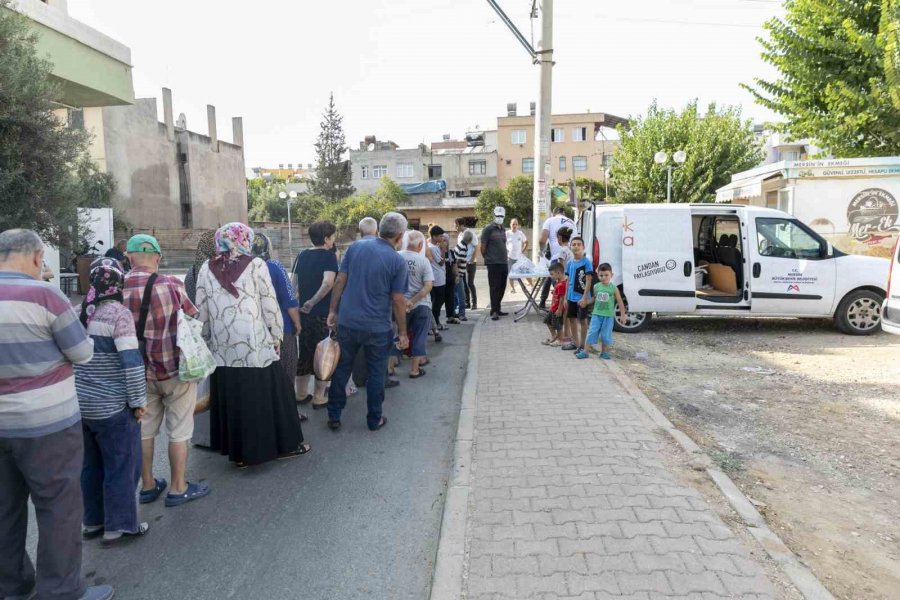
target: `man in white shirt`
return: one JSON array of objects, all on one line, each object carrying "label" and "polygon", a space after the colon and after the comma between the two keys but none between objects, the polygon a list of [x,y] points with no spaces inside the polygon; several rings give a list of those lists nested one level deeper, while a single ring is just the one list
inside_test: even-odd
[{"label": "man in white shirt", "polygon": [[[506,241],[508,257],[508,268],[511,273],[514,264],[523,256],[524,256],[528,246],[527,237],[519,227],[518,219],[512,219],[510,223],[510,228],[506,233]],[[509,279],[509,284],[511,293],[516,293],[515,282],[513,279]]]},{"label": "man in white shirt", "polygon": [[[550,249],[550,257],[551,264],[559,260],[560,246],[557,238],[557,234],[560,229],[564,227],[569,227],[574,233],[576,230],[576,225],[574,221],[565,215],[565,207],[559,206],[554,211],[554,216],[546,220],[543,226],[540,241],[540,245],[541,249],[545,248],[549,241]],[[550,289],[550,279],[546,278],[541,292],[540,307],[546,309],[546,302]]]}]

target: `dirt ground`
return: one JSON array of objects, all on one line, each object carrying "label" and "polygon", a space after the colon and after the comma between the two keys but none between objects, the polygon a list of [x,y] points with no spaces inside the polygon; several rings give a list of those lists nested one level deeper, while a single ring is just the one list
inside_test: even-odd
[{"label": "dirt ground", "polygon": [[900,337],[880,333],[869,337],[850,337],[836,332],[830,321],[783,319],[656,318],[642,334],[616,335],[615,358],[654,403],[678,426],[708,451],[755,503],[772,527],[836,597],[845,600],[900,600]]}]

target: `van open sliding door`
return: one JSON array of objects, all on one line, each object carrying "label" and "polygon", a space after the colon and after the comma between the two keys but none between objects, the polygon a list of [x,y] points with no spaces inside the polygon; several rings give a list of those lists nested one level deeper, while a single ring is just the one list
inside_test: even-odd
[{"label": "van open sliding door", "polygon": [[623,282],[629,312],[672,312],[683,313],[694,312],[696,305],[696,289],[693,264],[694,258],[690,206],[668,206],[662,207],[640,207],[626,208],[622,228]]}]

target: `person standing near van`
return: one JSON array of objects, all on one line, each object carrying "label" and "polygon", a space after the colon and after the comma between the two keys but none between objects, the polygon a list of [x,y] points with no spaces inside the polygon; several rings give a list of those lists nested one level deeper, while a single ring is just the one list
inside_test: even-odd
[{"label": "person standing near van", "polygon": [[584,349],[589,313],[589,301],[593,270],[590,259],[585,256],[583,239],[579,236],[571,238],[570,247],[574,257],[566,264],[566,272],[568,280],[567,299],[568,304],[566,316],[574,339],[562,347],[562,350],[575,351],[575,356],[580,359],[589,357]]},{"label": "person standing near van", "polygon": [[491,302],[491,319],[497,321],[499,317],[509,314],[501,311],[501,306],[508,277],[508,257],[506,243],[506,234],[503,226],[506,212],[504,207],[496,206],[493,212],[495,220],[483,229],[481,235],[481,252],[487,268]]},{"label": "person standing near van", "polygon": [[621,321],[625,320],[625,306],[621,295],[617,287],[611,283],[613,272],[610,263],[604,263],[598,266],[597,275],[599,281],[593,287],[593,297],[594,305],[589,329],[586,338],[588,352],[596,352],[593,348],[598,343],[598,337],[602,344],[599,358],[607,360],[611,358],[609,354],[612,344],[613,329],[616,318],[616,310],[618,306]]},{"label": "person standing near van", "polygon": [[[573,233],[576,229],[576,225],[573,220],[566,216],[565,207],[561,206],[554,209],[554,216],[546,220],[542,228],[540,243],[540,248],[543,249],[549,244],[549,258],[551,263],[556,262],[560,262],[560,251],[561,246],[558,240],[558,233],[562,228],[567,228]],[[544,310],[546,306],[546,301],[550,291],[550,280],[546,278],[541,293],[539,306]]]}]

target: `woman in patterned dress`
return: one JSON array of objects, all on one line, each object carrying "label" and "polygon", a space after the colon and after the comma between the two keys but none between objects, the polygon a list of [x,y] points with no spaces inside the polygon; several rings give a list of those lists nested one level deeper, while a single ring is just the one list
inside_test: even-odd
[{"label": "woman in patterned dress", "polygon": [[279,360],[279,351],[284,335],[282,314],[267,265],[261,259],[250,256],[254,231],[242,223],[230,223],[217,230],[215,238],[217,255],[202,266],[197,278],[197,305],[200,320],[204,322],[204,335],[218,365],[211,379],[210,413],[211,425],[211,446],[241,467],[304,454],[310,449],[304,442],[293,392]]}]

